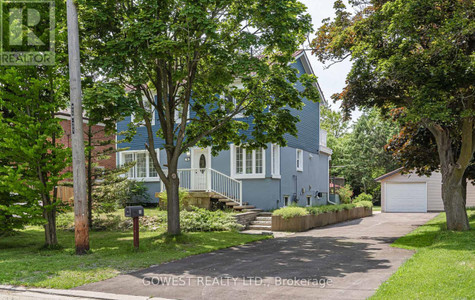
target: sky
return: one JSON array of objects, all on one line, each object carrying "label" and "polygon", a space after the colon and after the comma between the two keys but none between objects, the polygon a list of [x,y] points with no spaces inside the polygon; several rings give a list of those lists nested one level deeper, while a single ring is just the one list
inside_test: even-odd
[{"label": "sky", "polygon": [[[331,96],[332,94],[341,92],[345,85],[346,76],[351,68],[351,62],[348,60],[332,65],[329,69],[324,69],[324,65],[318,61],[316,57],[311,54],[311,50],[306,52],[310,60],[313,69],[318,79],[321,88],[332,110],[339,110],[340,103],[333,103]],[[319,28],[322,23],[322,20],[329,17],[334,18],[333,6],[334,0],[299,0],[307,6],[309,12],[312,17],[313,26],[315,31]],[[357,111],[352,114],[352,119],[355,120],[361,115],[361,112]],[[314,35],[309,38],[313,39]]]}]

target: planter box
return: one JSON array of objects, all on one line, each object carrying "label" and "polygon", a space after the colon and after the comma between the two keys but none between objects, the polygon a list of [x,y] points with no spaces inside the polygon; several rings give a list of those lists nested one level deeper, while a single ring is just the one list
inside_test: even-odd
[{"label": "planter box", "polygon": [[372,216],[372,208],[357,207],[350,210],[344,210],[336,212],[329,212],[317,215],[298,216],[288,219],[284,219],[279,216],[272,216],[272,224],[271,231],[282,231],[299,232],[308,230],[313,228],[322,227],[328,225],[369,216]]}]

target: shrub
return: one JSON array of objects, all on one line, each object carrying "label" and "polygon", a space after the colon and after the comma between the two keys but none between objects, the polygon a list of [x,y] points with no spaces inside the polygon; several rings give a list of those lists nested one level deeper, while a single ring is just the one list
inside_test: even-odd
[{"label": "shrub", "polygon": [[[229,231],[242,229],[243,226],[237,223],[234,217],[234,213],[229,213],[222,211],[211,211],[204,209],[195,208],[191,211],[181,211],[181,229],[185,232],[210,231]],[[95,231],[122,231],[131,230],[133,226],[132,218],[126,218],[121,214],[108,214],[98,216],[93,219],[93,225],[92,229]],[[140,226],[140,230],[147,231],[166,230],[167,226],[167,215],[166,211],[159,211],[156,216],[145,216],[139,218]],[[71,214],[63,214],[58,217],[57,224],[59,229],[74,231],[74,216]]]},{"label": "shrub", "polygon": [[[186,200],[187,199],[189,194],[187,189],[183,188],[179,188],[179,197],[180,209],[183,210],[188,204]],[[167,210],[167,195],[166,191],[164,191],[159,194],[160,208]]]},{"label": "shrub", "polygon": [[349,210],[355,207],[355,205],[353,204],[342,204],[338,205],[331,205],[317,206],[307,207],[306,210],[311,214],[316,215],[328,212],[335,212],[343,210]]},{"label": "shrub", "polygon": [[206,209],[200,208],[195,208],[190,211],[183,211],[180,213],[181,221],[181,228],[184,232],[205,231],[224,231],[237,230],[242,229],[243,226],[237,223],[235,218],[233,214],[218,210],[219,211],[210,211]]},{"label": "shrub", "polygon": [[340,188],[337,192],[340,197],[341,202],[344,203],[350,203],[351,201],[351,197],[353,196],[353,192],[351,186],[347,185],[344,185],[346,186]]},{"label": "shrub", "polygon": [[102,183],[93,189],[94,212],[105,213],[111,213],[131,203],[146,203],[151,202],[151,197],[147,192],[147,188],[143,182],[136,181],[134,180],[124,179],[114,175],[106,178]]},{"label": "shrub", "polygon": [[355,203],[363,201],[368,201],[372,202],[373,198],[373,196],[369,194],[363,193],[362,193],[356,197],[353,201],[353,203]]},{"label": "shrub", "polygon": [[372,201],[362,201],[355,203],[356,207],[361,207],[372,208],[373,206],[373,205]]},{"label": "shrub", "polygon": [[56,223],[57,229],[65,230],[74,231],[74,214],[70,213],[61,213],[63,214],[58,214],[56,218]]},{"label": "shrub", "polygon": [[289,207],[285,207],[275,210],[272,214],[276,216],[281,216],[282,218],[287,219],[298,216],[303,216],[308,215],[308,211],[304,208],[303,207],[291,206],[287,206]]}]

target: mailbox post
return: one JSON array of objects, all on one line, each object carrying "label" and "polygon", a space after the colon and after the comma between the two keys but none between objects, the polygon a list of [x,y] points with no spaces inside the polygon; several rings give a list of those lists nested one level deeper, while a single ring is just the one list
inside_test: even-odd
[{"label": "mailbox post", "polygon": [[129,217],[133,218],[133,233],[134,247],[139,250],[139,217],[144,216],[144,208],[141,206],[127,206],[125,209],[125,217]]}]

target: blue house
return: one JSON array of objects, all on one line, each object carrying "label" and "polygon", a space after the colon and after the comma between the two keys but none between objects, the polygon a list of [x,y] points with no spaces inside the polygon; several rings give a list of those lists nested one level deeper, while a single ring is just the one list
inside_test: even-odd
[{"label": "blue house", "polygon": [[[325,105],[324,100],[319,104],[304,99],[305,107],[301,110],[292,112],[300,117],[300,121],[297,125],[298,137],[286,135],[287,147],[269,144],[267,149],[248,150],[231,144],[229,151],[222,151],[216,156],[212,156],[209,148],[203,149],[196,147],[180,157],[178,174],[181,186],[189,190],[191,196],[197,199],[195,204],[206,207],[213,201],[237,210],[257,208],[268,210],[290,205],[296,203],[301,206],[323,205],[327,203],[329,195],[329,163],[332,152],[326,145],[326,132],[320,129],[320,105]],[[129,172],[128,177],[145,183],[152,198],[158,202],[157,194],[163,190],[159,176],[152,166],[152,161],[144,146],[147,141],[146,127],[139,127],[131,143],[119,143],[118,148],[129,148],[116,154],[118,165],[136,160],[136,165]],[[296,60],[293,64],[300,74],[307,73],[314,74],[304,50],[295,56]],[[117,132],[125,130],[134,117],[130,117],[117,124]],[[163,164],[166,160],[166,151],[157,149],[158,159]],[[158,127],[158,121],[153,120],[154,132]]]}]

